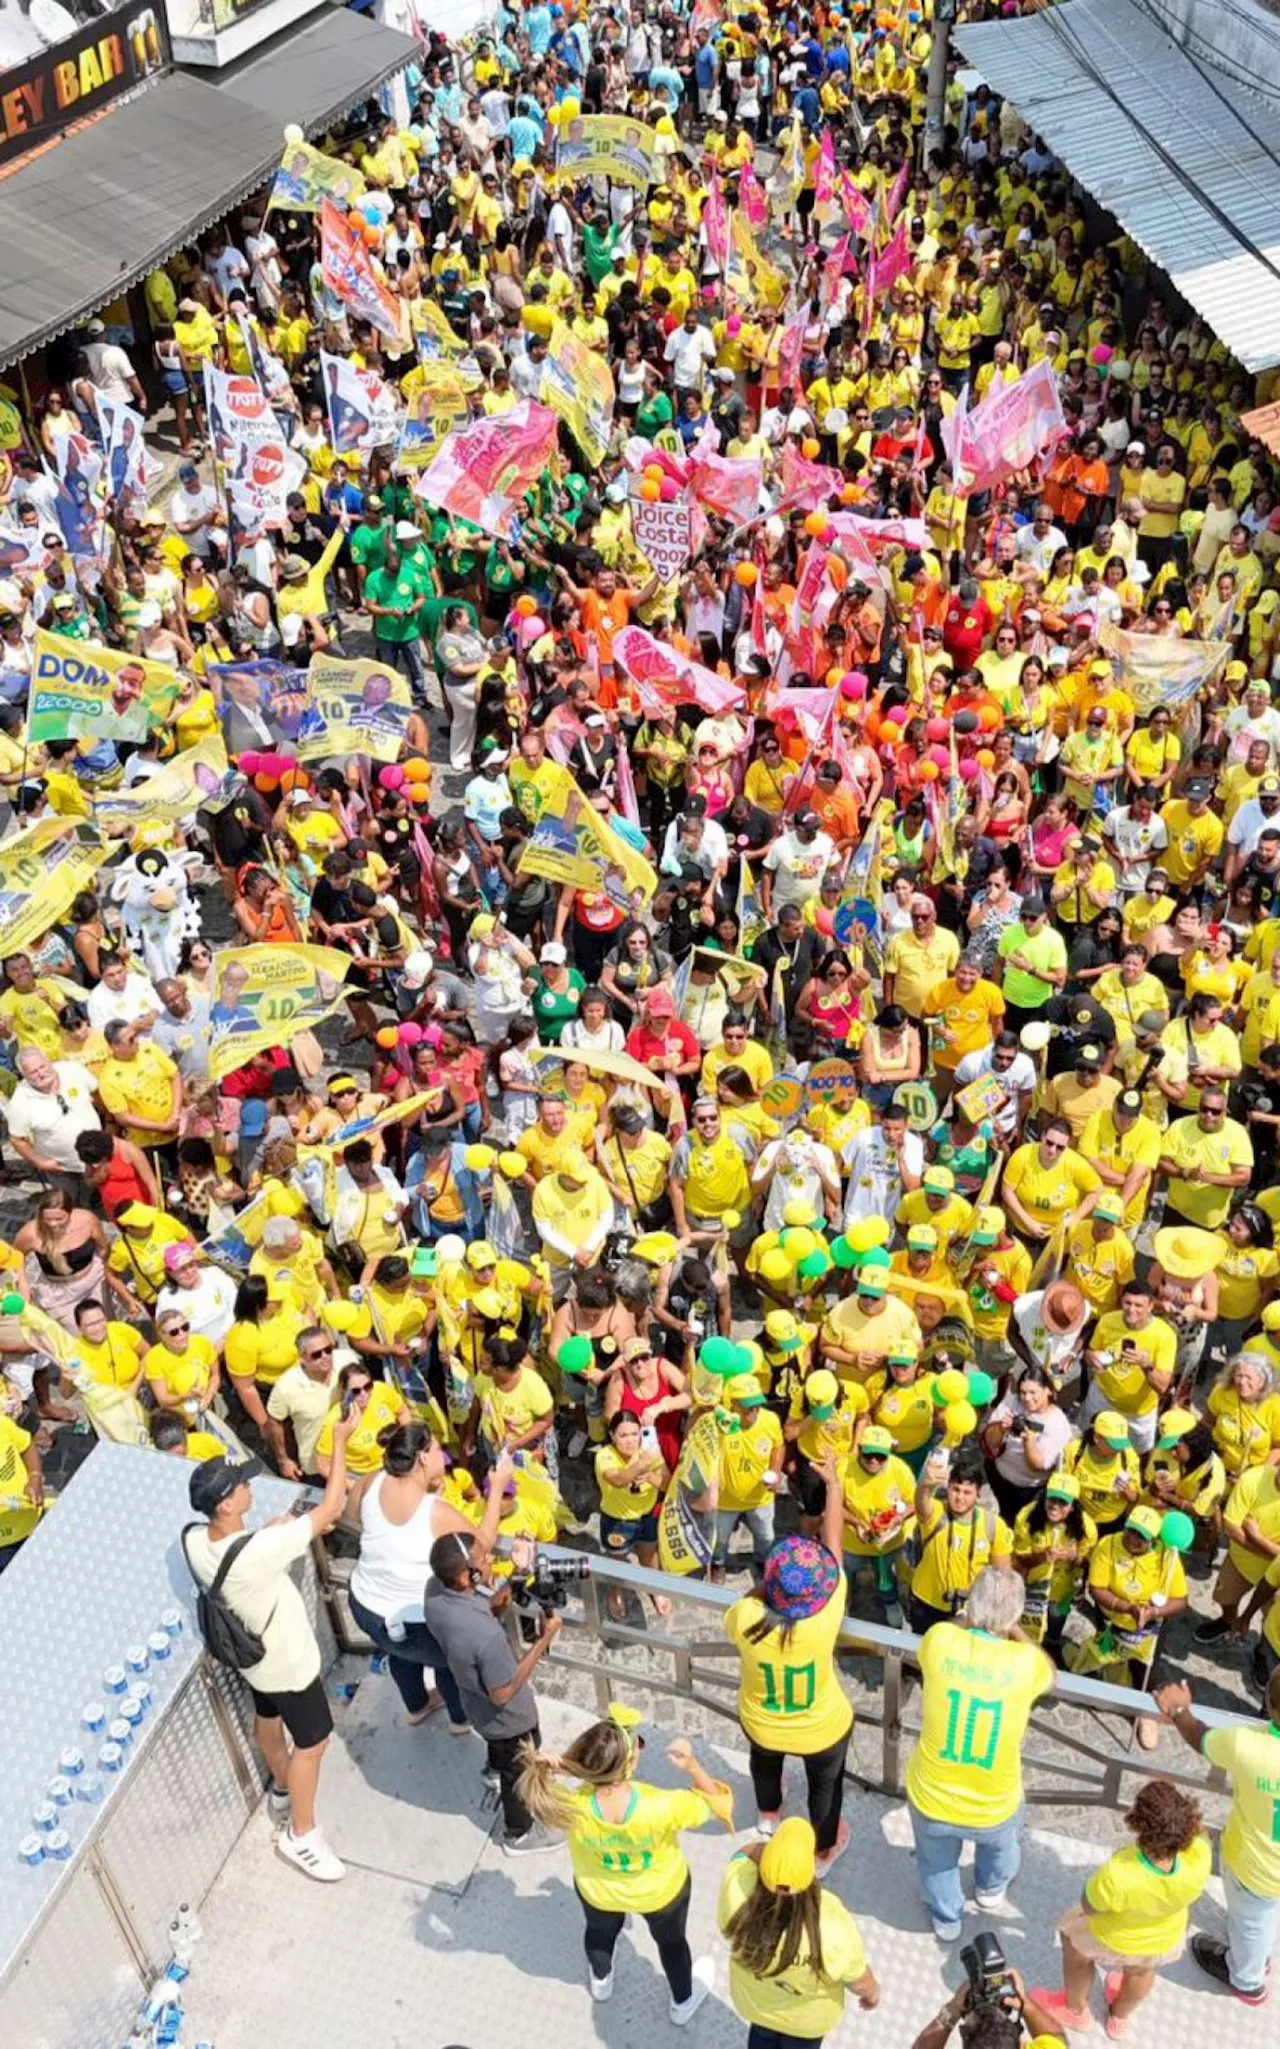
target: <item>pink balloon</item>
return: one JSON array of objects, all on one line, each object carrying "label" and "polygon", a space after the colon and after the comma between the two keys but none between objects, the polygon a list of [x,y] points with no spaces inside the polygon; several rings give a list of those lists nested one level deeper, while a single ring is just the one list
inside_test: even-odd
[{"label": "pink balloon", "polygon": [[391,790],[399,789],[406,780],[405,770],[401,765],[393,763],[382,766],[379,771],[379,782],[382,787]]},{"label": "pink balloon", "polygon": [[545,622],[539,615],[520,617],[517,622],[517,636],[524,648],[532,646],[547,631]]},{"label": "pink balloon", "polygon": [[740,333],[742,324],[741,317],[736,314],[732,314],[727,317],[725,324],[727,336],[735,337]]},{"label": "pink balloon", "polygon": [[928,748],[928,758],[934,761],[942,773],[950,768],[950,757],[948,751],[945,747],[935,745]]},{"label": "pink balloon", "polygon": [[841,687],[842,694],[851,701],[860,702],[865,700],[868,690],[868,679],[863,672],[847,672],[842,680]]},{"label": "pink balloon", "polygon": [[403,1046],[413,1046],[419,1044],[423,1038],[423,1028],[420,1024],[411,1021],[399,1025],[397,1035],[399,1044]]},{"label": "pink balloon", "polygon": [[833,913],[823,905],[815,913],[815,925],[818,932],[824,936],[834,936]]},{"label": "pink balloon", "polygon": [[677,499],[679,487],[672,477],[665,477],[660,486],[660,501],[670,503]]},{"label": "pink balloon", "polygon": [[946,743],[949,735],[949,725],[947,719],[940,717],[935,717],[928,720],[926,728],[927,737],[931,742]]},{"label": "pink balloon", "polygon": [[262,754],[256,751],[247,751],[241,753],[238,758],[239,769],[246,775],[253,776],[264,772],[263,765],[265,758]]},{"label": "pink balloon", "polygon": [[976,779],[980,772],[979,765],[974,758],[964,758],[958,762],[958,772],[962,780],[970,782]]},{"label": "pink balloon", "polygon": [[904,727],[908,719],[908,712],[905,706],[895,706],[885,714],[885,723],[889,723],[899,727]]}]

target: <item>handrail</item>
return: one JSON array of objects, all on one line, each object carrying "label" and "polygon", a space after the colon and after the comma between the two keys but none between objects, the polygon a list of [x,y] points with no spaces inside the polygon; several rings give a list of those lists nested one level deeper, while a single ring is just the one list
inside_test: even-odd
[{"label": "handrail", "polygon": [[[688,1640],[665,1633],[660,1626],[641,1628],[609,1618],[600,1600],[600,1586],[626,1588],[641,1596],[658,1594],[706,1613],[713,1623],[741,1597],[728,1588],[590,1554],[590,1575],[581,1583],[582,1615],[565,1612],[566,1629],[550,1652],[551,1666],[591,1678],[599,1712],[604,1715],[618,1690],[625,1696],[639,1691],[688,1700],[736,1724],[736,1650],[721,1636]],[[1152,1711],[1146,1693],[1059,1670],[1053,1696],[1031,1716],[1030,1731],[1061,1755],[1023,1755],[1029,1770],[1050,1772],[1067,1785],[1027,1785],[1025,1795],[1028,1806],[1124,1806],[1128,1800],[1122,1789],[1123,1775],[1158,1776],[1201,1792],[1227,1790],[1226,1777],[1214,1767],[1200,1772],[1173,1769],[1153,1753],[1116,1747],[1100,1724],[1096,1743],[1067,1728],[1052,1710],[1060,1702],[1096,1718],[1115,1714],[1132,1724]],[[918,1635],[862,1619],[846,1619],[838,1640],[838,1650],[877,1657],[883,1666],[880,1710],[857,1703],[859,1725],[881,1729],[880,1779],[868,1781],[846,1766],[846,1775],[873,1790],[901,1798],[904,1741],[919,1734],[919,1723],[904,1718],[904,1675],[918,1669]],[[606,1656],[610,1646],[635,1646],[671,1657],[670,1675],[638,1670]],[[1197,1706],[1197,1717],[1208,1727],[1228,1726],[1248,1718]],[[547,1557],[581,1561],[584,1553],[545,1544],[539,1548]],[[712,1669],[716,1660],[735,1661],[733,1670]]]}]

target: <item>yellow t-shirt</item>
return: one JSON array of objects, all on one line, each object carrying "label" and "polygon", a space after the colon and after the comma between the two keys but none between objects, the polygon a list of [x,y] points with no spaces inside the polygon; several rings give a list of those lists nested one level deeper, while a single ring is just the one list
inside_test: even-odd
[{"label": "yellow t-shirt", "polygon": [[[1122,1311],[1117,1309],[1098,1318],[1090,1349],[1113,1354],[1111,1362],[1097,1372],[1098,1390],[1106,1397],[1106,1406],[1127,1417],[1146,1417],[1157,1405],[1158,1397],[1135,1355],[1143,1353],[1160,1373],[1174,1373],[1178,1338],[1171,1324],[1154,1315],[1142,1330],[1131,1330],[1125,1323]],[[1134,1348],[1132,1363],[1126,1362],[1122,1347],[1129,1342]]]},{"label": "yellow t-shirt", "polygon": [[[1179,1555],[1156,1544],[1137,1554],[1126,1549],[1123,1532],[1117,1531],[1102,1538],[1091,1558],[1088,1583],[1091,1591],[1107,1591],[1130,1606],[1108,1612],[1107,1622],[1126,1632],[1136,1628],[1136,1608],[1148,1605],[1154,1593],[1162,1591],[1170,1598],[1184,1599],[1188,1588]],[[1153,1632],[1145,1649],[1153,1655],[1155,1638]]]},{"label": "yellow t-shirt", "polygon": [[1201,1747],[1207,1761],[1225,1771],[1232,1780],[1233,1801],[1222,1839],[1223,1861],[1237,1879],[1260,1897],[1269,1899],[1280,1896],[1280,1753],[1280,1732],[1273,1724],[1239,1723],[1207,1731]]},{"label": "yellow t-shirt", "polygon": [[[730,1960],[730,1994],[736,2014],[750,2025],[807,2041],[819,2040],[838,2025],[844,2006],[844,1986],[860,1981],[869,1965],[857,1922],[833,1893],[823,1890],[819,1905],[822,1972],[814,1970],[804,1946],[793,1963],[781,1972],[758,1976]],[[758,1868],[752,1859],[740,1852],[732,1858],[722,1878],[717,1917],[722,1933],[742,1905],[751,1898],[758,1883]]]},{"label": "yellow t-shirt", "polygon": [[61,1001],[46,993],[39,983],[26,994],[10,987],[0,997],[0,1014],[13,1028],[15,1044],[19,1050],[35,1047],[42,1051],[53,1061],[62,1056],[61,1035],[57,1014]]},{"label": "yellow t-shirt", "polygon": [[657,1485],[646,1481],[618,1484],[615,1477],[630,1463],[611,1445],[604,1445],[597,1451],[594,1462],[602,1514],[619,1521],[638,1521],[653,1512],[658,1501],[659,1489]]},{"label": "yellow t-shirt", "polygon": [[758,1598],[748,1596],[734,1604],[724,1617],[724,1631],[741,1653],[738,1717],[748,1738],[764,1748],[806,1756],[829,1748],[848,1732],[853,1722],[853,1705],[841,1687],[834,1665],[834,1649],[845,1615],[846,1582],[843,1571],[829,1600],[819,1612],[795,1623],[786,1638],[780,1628],[771,1629],[759,1642],[748,1642],[746,1633],[770,1612]]},{"label": "yellow t-shirt", "polygon": [[997,1639],[943,1621],[930,1629],[920,1643],[918,1658],[924,1681],[921,1736],[906,1769],[906,1790],[913,1805],[928,1818],[963,1826],[967,1831],[998,1826],[1017,1812],[1022,1800],[1021,1748],[1033,1704],[1053,1686],[1054,1668],[1046,1653],[1032,1644]]},{"label": "yellow t-shirt", "polygon": [[1162,863],[1172,883],[1182,886],[1207,862],[1215,858],[1223,842],[1225,829],[1220,817],[1210,810],[1193,816],[1185,799],[1174,799],[1162,806],[1160,815],[1169,836]]},{"label": "yellow t-shirt", "polygon": [[1268,971],[1254,974],[1246,985],[1240,999],[1240,1009],[1244,1024],[1239,1052],[1245,1065],[1255,1065],[1262,1049],[1280,1039],[1280,988]]},{"label": "yellow t-shirt", "polygon": [[1099,1527],[1110,1527],[1127,1514],[1131,1503],[1115,1491],[1115,1483],[1120,1479],[1138,1486],[1140,1479],[1140,1465],[1137,1454],[1131,1447],[1106,1460],[1097,1457],[1090,1440],[1077,1439],[1068,1445],[1063,1455],[1063,1469],[1078,1479],[1081,1489],[1081,1506]]},{"label": "yellow t-shirt", "polygon": [[865,1389],[855,1382],[843,1385],[840,1400],[832,1415],[824,1418],[813,1416],[806,1407],[802,1389],[797,1388],[792,1396],[788,1421],[804,1420],[795,1441],[801,1454],[816,1465],[821,1463],[829,1451],[839,1466],[848,1458],[852,1449],[859,1416],[866,1413],[868,1402]]},{"label": "yellow t-shirt", "polygon": [[895,1219],[904,1235],[914,1226],[927,1225],[938,1233],[938,1256],[944,1259],[950,1245],[958,1238],[966,1236],[973,1227],[974,1207],[964,1196],[953,1193],[948,1196],[941,1209],[930,1209],[927,1192],[922,1188],[907,1194],[897,1208]]},{"label": "yellow t-shirt", "polygon": [[758,1407],[742,1416],[740,1429],[721,1435],[718,1502],[721,1510],[747,1510],[762,1507],[774,1498],[774,1490],[764,1484],[762,1476],[769,1470],[778,1447],[783,1441],[782,1424],[770,1409]]},{"label": "yellow t-shirt", "polygon": [[123,1387],[131,1385],[136,1376],[146,1350],[145,1341],[132,1325],[116,1321],[108,1321],[106,1337],[100,1343],[90,1343],[79,1333],[75,1341],[76,1355],[94,1382],[103,1387]]},{"label": "yellow t-shirt", "polygon": [[273,1384],[297,1359],[297,1335],[312,1319],[303,1315],[292,1302],[284,1302],[258,1322],[233,1322],[224,1343],[224,1362],[229,1375],[239,1379],[252,1379],[266,1385]]},{"label": "yellow t-shirt", "polygon": [[937,1019],[948,1036],[944,1042],[940,1036],[934,1042],[935,1065],[950,1071],[968,1054],[980,1050],[991,1042],[997,1019],[1003,1016],[1005,1005],[1003,994],[994,984],[981,977],[967,994],[961,991],[952,978],[939,984],[929,993],[925,1015]]},{"label": "yellow t-shirt", "polygon": [[929,1373],[920,1374],[907,1386],[896,1385],[887,1373],[876,1372],[867,1384],[866,1391],[870,1401],[872,1422],[891,1431],[896,1452],[906,1454],[918,1450],[929,1441],[933,1433],[937,1413],[933,1398],[936,1376]]},{"label": "yellow t-shirt", "polygon": [[1004,1187],[1015,1194],[1022,1206],[1036,1222],[1048,1231],[1073,1210],[1084,1196],[1100,1186],[1100,1177],[1082,1156],[1070,1148],[1057,1155],[1047,1167],[1040,1162],[1037,1143],[1027,1143],[1015,1150],[1005,1168]]},{"label": "yellow t-shirt", "polygon": [[922,1549],[920,1559],[912,1574],[911,1589],[914,1598],[936,1610],[949,1611],[966,1595],[978,1573],[988,1566],[1012,1557],[1012,1532],[1002,1518],[979,1505],[962,1521],[950,1515],[941,1501],[934,1499],[918,1526]]},{"label": "yellow t-shirt", "polygon": [[1214,1131],[1202,1130],[1196,1116],[1182,1116],[1171,1124],[1164,1141],[1164,1152],[1173,1160],[1178,1172],[1168,1180],[1170,1205],[1184,1218],[1206,1230],[1215,1230],[1225,1223],[1236,1189],[1206,1183],[1198,1177],[1205,1172],[1222,1173],[1253,1164],[1253,1148],[1246,1129],[1228,1116]]},{"label": "yellow t-shirt", "polygon": [[1233,1480],[1248,1468],[1262,1465],[1276,1446],[1280,1445],[1280,1402],[1274,1394],[1259,1402],[1246,1402],[1235,1387],[1216,1387],[1204,1405],[1211,1424],[1214,1443],[1227,1473]]},{"label": "yellow t-shirt", "polygon": [[[821,1334],[823,1345],[831,1344],[851,1353],[879,1360],[900,1346],[919,1347],[921,1340],[919,1324],[911,1309],[893,1296],[884,1296],[878,1313],[866,1314],[853,1296],[839,1303],[824,1321]],[[835,1369],[842,1379],[855,1378],[855,1369],[844,1362],[836,1362]]]},{"label": "yellow t-shirt", "polygon": [[[1126,1132],[1121,1133],[1116,1125],[1111,1108],[1095,1111],[1088,1120],[1078,1142],[1081,1156],[1092,1163],[1100,1160],[1109,1170],[1127,1174],[1138,1164],[1154,1173],[1161,1151],[1160,1131],[1154,1120],[1144,1114],[1138,1115]],[[1149,1178],[1140,1183],[1125,1212],[1125,1223],[1131,1227],[1140,1223],[1145,1213],[1151,1183]]]},{"label": "yellow t-shirt", "polygon": [[1199,1835],[1188,1849],[1177,1856],[1169,1873],[1152,1864],[1134,1843],[1115,1852],[1085,1883],[1084,1898],[1091,1935],[1101,1944],[1119,1954],[1136,1958],[1159,1956],[1178,1949],[1185,1938],[1189,1907],[1204,1889],[1212,1868],[1212,1851],[1208,1838]]},{"label": "yellow t-shirt", "polygon": [[[382,1430],[397,1422],[403,1406],[402,1397],[383,1381],[374,1381],[368,1398],[346,1447],[346,1464],[349,1475],[360,1476],[381,1471],[383,1454],[377,1440]],[[335,1426],[340,1416],[340,1404],[335,1402],[330,1408],[316,1438],[314,1456],[333,1457]]]},{"label": "yellow t-shirt", "polygon": [[153,1121],[162,1119],[168,1114],[172,1100],[172,1083],[178,1071],[173,1060],[159,1048],[144,1040],[138,1045],[135,1057],[127,1062],[109,1058],[103,1065],[98,1078],[99,1093],[104,1107],[122,1123],[124,1138],[143,1147],[155,1147],[167,1142],[165,1133],[131,1127],[129,1116],[140,1116]]},{"label": "yellow t-shirt", "polygon": [[523,1437],[554,1408],[552,1396],[540,1374],[531,1366],[522,1366],[514,1386],[503,1391],[488,1374],[478,1373],[474,1385],[474,1394],[480,1405],[480,1430],[486,1441],[493,1448],[501,1450],[508,1438]]},{"label": "yellow t-shirt", "polygon": [[1134,1250],[1128,1237],[1117,1227],[1108,1238],[1099,1241],[1095,1236],[1091,1216],[1070,1227],[1067,1233],[1064,1277],[1072,1280],[1086,1297],[1095,1313],[1103,1313],[1115,1307],[1121,1287],[1132,1277],[1135,1267]]},{"label": "yellow t-shirt", "polygon": [[678,1840],[681,1830],[700,1827],[716,1817],[712,1805],[702,1794],[690,1789],[667,1790],[633,1783],[628,1811],[623,1819],[613,1824],[601,1816],[595,1792],[585,1787],[567,1794],[573,1814],[566,1831],[575,1883],[586,1902],[604,1911],[645,1913],[661,1910],[681,1891],[689,1870]]},{"label": "yellow t-shirt", "polygon": [[182,1354],[174,1353],[161,1343],[154,1344],[146,1351],[144,1365],[148,1383],[152,1385],[163,1380],[171,1391],[182,1400],[194,1399],[201,1404],[210,1384],[211,1370],[217,1357],[215,1345],[199,1333],[191,1332],[188,1337],[187,1348]]},{"label": "yellow t-shirt", "polygon": [[703,1093],[713,1094],[716,1078],[725,1067],[736,1064],[748,1074],[755,1092],[760,1091],[773,1077],[773,1061],[766,1047],[758,1042],[748,1039],[740,1054],[733,1055],[722,1045],[713,1046],[705,1055],[701,1071],[701,1088]]},{"label": "yellow t-shirt", "polygon": [[[1271,1541],[1280,1541],[1280,1470],[1273,1466],[1265,1464],[1246,1469],[1228,1495],[1223,1512],[1225,1524],[1240,1527],[1248,1520],[1253,1520]],[[1234,1567],[1250,1585],[1257,1585],[1270,1561],[1258,1553],[1228,1537],[1228,1555]]]},{"label": "yellow t-shirt", "polygon": [[847,1522],[844,1529],[844,1548],[847,1556],[870,1557],[889,1554],[902,1547],[914,1500],[916,1480],[906,1461],[891,1455],[877,1472],[867,1472],[857,1458],[850,1459],[843,1474],[844,1503],[850,1511],[874,1526],[875,1536],[862,1537]]}]

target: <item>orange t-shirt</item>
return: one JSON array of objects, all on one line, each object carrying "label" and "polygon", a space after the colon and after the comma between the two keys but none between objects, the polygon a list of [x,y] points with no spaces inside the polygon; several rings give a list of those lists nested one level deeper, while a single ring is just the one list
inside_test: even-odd
[{"label": "orange t-shirt", "polygon": [[628,622],[635,595],[618,588],[607,600],[594,590],[587,592],[582,603],[581,614],[584,627],[596,640],[601,677],[599,704],[604,709],[611,709],[616,702],[616,687],[614,682],[612,649],[614,636]]},{"label": "orange t-shirt", "polygon": [[850,791],[838,786],[824,795],[821,786],[817,786],[808,800],[808,807],[814,811],[820,820],[821,828],[837,843],[856,839],[858,830],[858,806]]}]

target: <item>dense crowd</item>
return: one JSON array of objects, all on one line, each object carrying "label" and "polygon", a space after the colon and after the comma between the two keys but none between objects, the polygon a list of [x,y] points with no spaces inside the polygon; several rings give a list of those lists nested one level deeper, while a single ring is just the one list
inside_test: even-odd
[{"label": "dense crowd", "polygon": [[[947,78],[945,148],[921,166],[930,10],[570,9],[537,1],[455,50],[434,35],[410,78],[410,121],[360,118],[323,140],[320,167],[359,169],[350,209],[365,284],[336,288],[316,208],[278,197],[207,233],[147,278],[148,339],[124,345],[93,320],[9,467],[0,598],[0,867],[6,888],[0,1035],[7,1163],[27,1216],[3,1249],[0,1564],[44,1513],[41,1448],[86,1409],[100,1432],[206,1462],[236,1439],[362,1534],[351,1604],[417,1722],[443,1702],[460,1732],[484,1719],[451,1673],[449,1602],[480,1564],[561,1535],[668,1573],[755,1579],[729,1613],[765,1850],[731,1865],[720,1910],[754,1985],[779,1952],[844,1958],[828,1981],[875,1994],[859,1937],[815,1890],[849,1837],[839,1812],[851,1712],[831,1660],[845,1608],[921,1634],[927,1720],[910,1786],[921,1891],[942,1940],[959,1933],[958,1838],[979,1836],[979,1901],[1001,1898],[1015,1871],[1020,1729],[1058,1667],[1146,1690],[1195,1573],[1217,1572],[1196,1634],[1276,1708],[1280,1642],[1280,709],[1280,514],[1272,459],[1243,417],[1275,380],[1249,378],[1124,238],[1102,240],[1064,166],[989,89]],[[674,1832],[724,1807],[696,1762],[689,1796],[650,1795],[663,1852],[644,1898],[604,1882],[580,1833],[625,1813],[636,1745],[603,1723],[559,1762],[600,1797],[566,1796],[506,1701],[489,1739],[511,1849],[571,1838],[597,1998],[627,1902],[652,1915],[677,2017],[695,2010]],[[1140,1847],[1064,1923],[1065,1991],[1036,2010],[1076,2020],[1099,1962],[1117,2035],[1180,1939],[1209,1857],[1192,1805],[1171,1788],[1130,1817]],[[1265,2000],[1280,1871],[1252,1813],[1225,1847],[1233,1946],[1196,1943],[1203,1966],[1247,2003]],[[329,1710],[285,1657],[254,1686],[277,1794],[295,1793],[287,1853],[314,1877],[340,1877],[280,1729],[319,1764]],[[281,515],[255,524],[233,477],[213,373],[261,383],[293,468]],[[935,1667],[959,1622],[1020,1647],[1006,1730],[946,1729]],[[47,642],[111,664],[116,720],[51,734],[34,709]],[[440,454],[510,414],[511,447],[554,406],[537,475],[442,483]],[[1049,391],[1049,425],[1016,464],[981,438],[993,401]],[[181,447],[165,483],[119,454],[118,418],[161,409]],[[806,1758],[812,1838],[777,1831],[783,1754]],[[330,676],[353,677],[356,709],[317,743],[303,713]],[[215,1519],[243,1505],[227,1467],[196,1465],[193,1500]],[[799,2038],[775,2000],[742,1991],[756,2047]],[[173,681],[163,712],[130,726],[129,666]],[[74,472],[93,475],[94,549],[67,511]],[[1176,1687],[1135,1725],[1143,1748],[1188,1705]],[[42,923],[53,850],[84,873]],[[395,1620],[431,1565],[425,1620]],[[814,2041],[839,2015],[829,1992],[804,2021]]]}]

